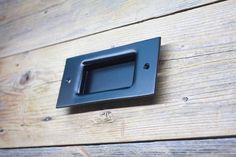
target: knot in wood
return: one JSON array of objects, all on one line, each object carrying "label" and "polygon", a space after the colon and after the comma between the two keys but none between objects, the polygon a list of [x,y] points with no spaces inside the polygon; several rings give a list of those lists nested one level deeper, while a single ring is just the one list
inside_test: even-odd
[{"label": "knot in wood", "polygon": [[30,80],[31,76],[30,78],[31,74],[31,71],[26,72],[21,78],[20,81],[21,86],[22,85],[24,85]]},{"label": "knot in wood", "polygon": [[114,122],[114,118],[111,112],[110,111],[106,111],[104,112],[103,112],[98,116],[94,118],[93,119],[92,121],[97,124],[107,123],[111,123]]},{"label": "knot in wood", "polygon": [[106,122],[112,121],[112,115],[110,111],[106,111],[102,113],[101,116],[102,116],[104,121],[108,121]]}]

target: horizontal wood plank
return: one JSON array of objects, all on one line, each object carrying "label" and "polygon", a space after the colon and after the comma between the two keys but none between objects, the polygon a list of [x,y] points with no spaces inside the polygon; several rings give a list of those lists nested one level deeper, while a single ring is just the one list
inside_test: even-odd
[{"label": "horizontal wood plank", "polygon": [[0,4],[0,57],[7,56],[26,51],[68,40],[85,36],[110,29],[151,18],[157,17],[187,9],[203,5],[217,1],[218,0],[180,0],[176,1],[170,0],[153,0],[145,3],[141,0],[117,0],[112,2],[109,0],[102,1],[92,0],[81,1],[75,0],[46,0],[48,1],[36,0],[33,1],[29,0],[24,1],[16,0],[3,0]]},{"label": "horizontal wood plank", "polygon": [[81,146],[54,147],[36,148],[12,149],[0,149],[0,157],[29,157],[33,156],[42,157],[48,156],[47,157],[82,157],[118,157],[122,156],[129,157],[135,157],[139,156],[148,157],[183,157],[236,157],[236,139],[234,138],[225,139],[219,139],[197,140],[171,141],[148,142],[142,143],[118,144],[95,145]]},{"label": "horizontal wood plank", "polygon": [[48,8],[49,10],[53,7],[56,7],[62,3],[63,3],[63,0],[46,0],[48,1],[37,0],[31,1],[33,0],[23,0],[25,1],[19,0],[1,0],[0,3],[0,26],[2,26],[6,24],[14,23],[15,21],[19,21],[30,16],[34,16],[36,14],[40,12],[46,11]]},{"label": "horizontal wood plank", "polygon": [[[159,19],[152,20],[80,39],[0,59],[0,147],[46,146],[53,145],[101,143],[105,143],[154,140],[217,136],[229,136],[236,135],[236,58],[236,1],[231,0],[192,10]],[[154,37],[161,36],[162,40],[160,70],[158,77],[157,94],[154,99],[145,99],[131,100],[80,107],[59,109],[55,108],[58,92],[66,58],[69,57],[118,46]]]}]

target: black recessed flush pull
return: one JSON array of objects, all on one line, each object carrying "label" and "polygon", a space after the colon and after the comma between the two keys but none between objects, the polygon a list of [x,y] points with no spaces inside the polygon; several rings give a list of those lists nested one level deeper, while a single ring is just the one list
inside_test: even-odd
[{"label": "black recessed flush pull", "polygon": [[160,48],[160,37],[151,39],[119,47],[97,52],[79,56],[67,59],[57,103],[57,108],[69,106],[85,104],[118,99],[131,98],[151,95],[155,94],[155,88],[158,65],[158,59]]}]

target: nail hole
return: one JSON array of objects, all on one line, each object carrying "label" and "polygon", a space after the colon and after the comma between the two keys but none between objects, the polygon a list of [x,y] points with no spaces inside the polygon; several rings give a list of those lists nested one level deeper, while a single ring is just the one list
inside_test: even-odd
[{"label": "nail hole", "polygon": [[48,121],[52,120],[52,117],[48,116],[46,117],[41,121]]},{"label": "nail hole", "polygon": [[67,84],[70,84],[71,83],[71,79],[69,78],[67,78],[66,81]]},{"label": "nail hole", "polygon": [[149,69],[150,68],[150,64],[149,63],[145,63],[143,68],[145,69]]},{"label": "nail hole", "polygon": [[189,101],[188,100],[188,97],[184,97],[181,99],[185,102]]}]

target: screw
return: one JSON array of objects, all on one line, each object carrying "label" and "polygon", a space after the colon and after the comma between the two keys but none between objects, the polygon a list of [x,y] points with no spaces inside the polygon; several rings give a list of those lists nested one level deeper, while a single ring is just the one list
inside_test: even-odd
[{"label": "screw", "polygon": [[145,63],[143,68],[145,69],[149,69],[150,68],[150,64],[149,63]]},{"label": "screw", "polygon": [[66,83],[69,84],[71,83],[71,79],[67,78],[69,79],[66,79]]}]

